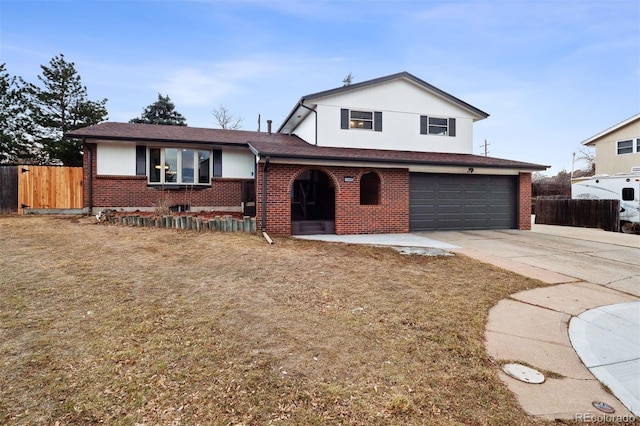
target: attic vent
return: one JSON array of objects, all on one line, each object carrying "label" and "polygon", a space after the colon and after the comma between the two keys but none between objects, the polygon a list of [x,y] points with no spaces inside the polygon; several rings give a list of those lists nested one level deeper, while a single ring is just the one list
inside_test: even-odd
[{"label": "attic vent", "polygon": [[631,173],[640,173],[640,166],[635,166],[631,168]]}]

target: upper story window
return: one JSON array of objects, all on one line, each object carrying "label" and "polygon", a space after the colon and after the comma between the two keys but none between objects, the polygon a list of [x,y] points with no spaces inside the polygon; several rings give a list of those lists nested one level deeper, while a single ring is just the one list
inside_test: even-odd
[{"label": "upper story window", "polygon": [[362,129],[367,130],[382,131],[382,112],[378,111],[369,111],[351,110],[342,108],[341,111],[341,129]]},{"label": "upper story window", "polygon": [[627,154],[640,153],[640,138],[635,138],[637,139],[632,139],[617,141],[616,146],[617,154],[620,155]]},{"label": "upper story window", "polygon": [[212,172],[214,176],[221,176],[221,151],[174,148],[149,148],[149,163],[148,178],[150,183],[173,184],[184,184],[209,185]]},{"label": "upper story window", "polygon": [[349,127],[352,128],[365,129],[369,129],[369,130],[373,129],[373,112],[361,111],[356,111],[350,110],[350,120]]},{"label": "upper story window", "polygon": [[430,116],[420,116],[420,134],[433,135],[456,137],[456,118],[449,118]]}]

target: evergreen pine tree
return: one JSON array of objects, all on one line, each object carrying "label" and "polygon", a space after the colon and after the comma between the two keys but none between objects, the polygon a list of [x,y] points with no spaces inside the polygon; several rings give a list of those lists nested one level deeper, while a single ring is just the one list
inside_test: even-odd
[{"label": "evergreen pine tree", "polygon": [[34,163],[38,153],[28,135],[32,133],[32,124],[25,95],[25,84],[21,79],[10,76],[6,69],[6,64],[0,64],[0,164]]},{"label": "evergreen pine tree", "polygon": [[168,95],[164,97],[160,94],[158,94],[158,98],[156,102],[146,107],[140,117],[137,117],[130,120],[130,123],[137,123],[152,124],[165,125],[186,126],[186,120],[184,116],[175,110],[175,104],[170,99]]},{"label": "evergreen pine tree", "polygon": [[79,140],[63,138],[63,133],[107,120],[107,111],[105,106],[107,99],[96,101],[89,100],[86,87],[82,85],[81,78],[76,71],[74,62],[66,62],[63,53],[51,59],[49,66],[41,65],[43,75],[37,76],[43,87],[29,85],[33,118],[36,126],[35,133],[35,140],[42,145],[47,163],[54,163],[58,162],[70,166],[82,166],[82,144]]}]

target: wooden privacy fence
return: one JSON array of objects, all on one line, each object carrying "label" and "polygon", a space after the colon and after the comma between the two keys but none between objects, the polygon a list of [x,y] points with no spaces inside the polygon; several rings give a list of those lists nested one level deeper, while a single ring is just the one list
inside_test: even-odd
[{"label": "wooden privacy fence", "polygon": [[598,228],[608,231],[618,232],[620,224],[620,200],[577,200],[573,199],[553,200],[538,199],[536,202],[536,209],[535,224],[560,225],[579,227]]},{"label": "wooden privacy fence", "polygon": [[26,165],[6,166],[0,167],[0,194],[2,198],[0,203],[1,213],[17,212],[20,214],[24,213],[24,209],[36,210],[65,209],[82,209],[82,189],[83,169],[78,167],[39,166]]}]

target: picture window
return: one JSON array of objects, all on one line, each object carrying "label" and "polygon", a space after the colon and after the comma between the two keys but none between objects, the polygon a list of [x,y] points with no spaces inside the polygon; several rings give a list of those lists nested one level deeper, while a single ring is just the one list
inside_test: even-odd
[{"label": "picture window", "polygon": [[149,148],[149,183],[176,184],[209,184],[211,173],[211,151],[191,149],[167,148]]}]

